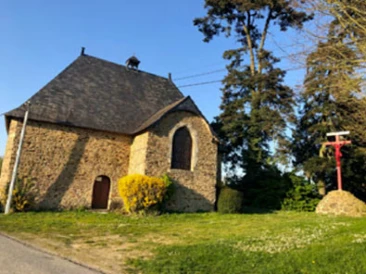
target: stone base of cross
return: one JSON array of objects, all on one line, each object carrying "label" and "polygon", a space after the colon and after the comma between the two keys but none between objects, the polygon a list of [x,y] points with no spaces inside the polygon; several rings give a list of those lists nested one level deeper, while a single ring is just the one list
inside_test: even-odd
[{"label": "stone base of cross", "polygon": [[335,141],[333,142],[327,142],[323,143],[324,145],[329,146],[333,146],[335,149],[335,153],[337,172],[338,190],[342,190],[342,186],[341,167],[341,160],[342,154],[340,150],[342,146],[349,144],[351,144],[351,141],[346,141],[340,140],[340,136],[349,134],[349,131],[345,131],[343,132],[337,132],[327,133],[327,136],[335,136]]}]

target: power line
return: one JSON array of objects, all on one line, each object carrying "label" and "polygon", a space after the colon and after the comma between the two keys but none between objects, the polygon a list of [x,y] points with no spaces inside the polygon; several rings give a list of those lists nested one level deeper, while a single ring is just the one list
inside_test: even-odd
[{"label": "power line", "polygon": [[219,70],[215,70],[207,72],[191,75],[179,78],[174,79],[172,80],[177,81],[185,79],[193,78],[201,76],[206,75],[212,74],[224,71],[226,71],[226,69],[217,69]]},{"label": "power line", "polygon": [[299,66],[301,67],[297,67],[291,68],[283,69],[281,70],[288,71],[293,71],[306,69],[306,67],[304,66]]},{"label": "power line", "polygon": [[[190,84],[179,86],[178,87],[178,88],[182,88],[194,86],[205,85],[215,83],[222,82],[222,80],[212,80],[214,81],[201,82]],[[292,71],[301,70],[305,68],[303,67],[296,67],[298,68],[293,68],[285,69],[285,71]]]},{"label": "power line", "polygon": [[202,65],[198,68],[197,66],[178,71],[173,71],[173,75],[177,75],[186,74],[188,72],[197,71],[197,69],[203,69],[202,68],[206,69],[210,69],[211,68],[220,66],[221,67],[227,65],[224,62],[224,60],[219,61],[221,62],[211,63],[213,64]]},{"label": "power line", "polygon": [[[195,78],[202,76],[213,74],[220,72],[227,71],[227,69],[225,68],[223,69],[219,69],[206,72],[198,73],[199,74],[194,74],[178,78],[174,78],[173,81],[178,81],[186,79]],[[290,59],[296,56],[296,54],[289,54],[287,55],[286,55],[278,57],[280,59]],[[293,69],[283,69],[286,70],[297,70],[297,68]]]},{"label": "power line", "polygon": [[177,87],[180,88],[195,86],[204,85],[215,83],[222,82],[222,80],[213,80],[215,81],[211,81],[196,83],[190,84],[179,86]]},{"label": "power line", "polygon": [[[215,83],[222,82],[222,80],[212,80],[214,81],[201,82],[195,83],[179,86],[178,87],[178,88],[182,88],[194,86],[205,85]],[[286,71],[292,71],[301,70],[305,68],[303,67],[297,67],[293,68],[283,69]]]}]

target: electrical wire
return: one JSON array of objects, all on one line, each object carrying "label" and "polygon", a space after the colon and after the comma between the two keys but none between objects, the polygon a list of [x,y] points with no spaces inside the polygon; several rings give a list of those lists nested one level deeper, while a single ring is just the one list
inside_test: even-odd
[{"label": "electrical wire", "polygon": [[190,84],[179,86],[178,87],[178,88],[182,88],[194,86],[205,85],[215,83],[222,82],[222,80],[213,80],[215,81],[211,81],[196,83]]},{"label": "electrical wire", "polygon": [[[211,81],[201,82],[189,84],[178,86],[176,87],[180,88],[184,88],[188,87],[204,85],[211,84],[215,83],[222,82],[222,80],[215,80]],[[295,68],[282,69],[285,71],[291,71],[302,70],[306,68],[304,67],[293,67]],[[204,75],[210,73],[201,73]],[[195,75],[194,75],[195,77],[197,76]]]},{"label": "electrical wire", "polygon": [[[174,78],[173,81],[178,81],[187,79],[196,78],[202,76],[213,74],[220,72],[227,71],[227,69],[225,68],[223,69],[219,69],[206,72],[198,73],[199,74],[194,74],[178,78]],[[291,58],[292,58],[297,55],[295,54],[289,54],[289,55],[278,57],[278,58],[282,59]],[[283,69],[286,71],[296,70],[300,68],[291,68],[289,69]]]},{"label": "electrical wire", "polygon": [[217,69],[219,70],[215,70],[207,72],[191,75],[179,78],[173,79],[175,81],[183,80],[184,79],[195,78],[200,76],[212,74],[228,70],[226,69]]},{"label": "electrical wire", "polygon": [[210,63],[212,64],[201,65],[200,68],[196,67],[198,66],[193,67],[178,71],[173,71],[173,75],[180,75],[190,73],[192,73],[192,71],[197,71],[198,69],[210,69],[216,67],[222,67],[226,65],[224,62],[224,60],[219,61],[221,62]]}]

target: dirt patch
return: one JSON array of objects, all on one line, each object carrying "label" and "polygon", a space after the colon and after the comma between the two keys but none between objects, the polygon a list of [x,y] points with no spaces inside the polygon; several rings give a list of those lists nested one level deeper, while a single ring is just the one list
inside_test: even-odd
[{"label": "dirt patch", "polygon": [[43,235],[40,237],[34,237],[34,235],[25,233],[21,233],[14,236],[34,246],[44,249],[49,252],[81,264],[83,264],[99,270],[105,273],[127,273],[128,266],[126,264],[127,259],[142,258],[147,258],[152,257],[152,253],[148,250],[139,248],[139,243],[130,243],[126,237],[121,237],[118,235],[113,235],[84,238],[76,238],[72,235],[68,236],[64,235],[53,235],[49,237],[44,237],[47,235]]}]

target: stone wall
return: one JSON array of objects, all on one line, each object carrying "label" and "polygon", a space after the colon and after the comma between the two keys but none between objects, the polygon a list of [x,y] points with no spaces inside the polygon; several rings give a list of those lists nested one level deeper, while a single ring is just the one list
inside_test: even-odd
[{"label": "stone wall", "polygon": [[[178,111],[167,115],[149,130],[148,147],[146,155],[146,167],[145,174],[151,176],[159,176],[167,172],[173,179],[176,183],[176,191],[168,206],[170,210],[190,212],[199,211],[211,211],[214,209],[215,197],[216,192],[215,187],[217,179],[217,143],[214,138],[206,121],[201,117],[186,111]],[[190,132],[193,143],[192,153],[191,170],[185,170],[171,169],[172,142],[175,131],[185,125]]]},{"label": "stone wall", "polygon": [[[15,120],[11,121],[11,122],[9,126],[8,134],[8,138],[5,151],[2,167],[0,181],[0,195],[3,195],[5,191],[6,185],[11,180],[11,176],[13,167],[15,160],[16,151],[18,147],[20,133],[22,124],[19,122]],[[4,200],[3,197],[0,197],[0,200]]]},{"label": "stone wall", "polygon": [[[38,192],[37,199],[37,208],[70,208],[91,207],[93,184],[96,177],[100,175],[108,176],[111,181],[111,188],[109,198],[109,205],[114,202],[120,203],[117,186],[117,180],[128,173],[130,147],[132,141],[131,137],[118,134],[102,132],[87,129],[75,128],[39,122],[29,121],[27,128],[17,177],[29,177],[35,179]],[[13,120],[10,125],[9,136],[5,155],[0,187],[8,182],[13,166],[18,139],[13,136],[18,136],[22,123]]]},{"label": "stone wall", "polygon": [[145,174],[146,162],[146,155],[148,143],[148,141],[149,131],[144,133],[136,136],[133,140],[132,145],[130,151],[130,157],[128,174]]},{"label": "stone wall", "polygon": [[[121,201],[118,194],[117,183],[118,179],[128,174],[138,173],[153,176],[160,176],[166,172],[175,180],[176,191],[167,207],[172,210],[189,212],[198,211],[210,211],[214,209],[215,195],[215,187],[218,175],[217,168],[217,145],[205,120],[201,117],[186,111],[177,111],[167,115],[148,131],[134,138],[117,134],[31,121],[28,121],[18,173],[18,177],[29,177],[35,180],[38,193],[36,208],[51,209],[91,207],[93,186],[95,178],[100,175],[108,176],[111,180],[111,189],[109,199],[109,208],[120,205]],[[191,170],[185,170],[171,169],[172,142],[175,131],[185,125],[190,132],[193,144],[192,153]],[[0,181],[0,189],[3,189],[10,180],[17,150],[22,123],[12,119],[9,128],[9,132]]]}]

